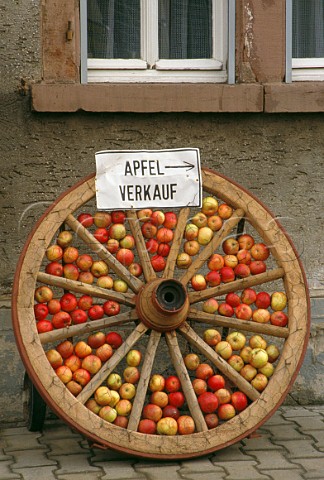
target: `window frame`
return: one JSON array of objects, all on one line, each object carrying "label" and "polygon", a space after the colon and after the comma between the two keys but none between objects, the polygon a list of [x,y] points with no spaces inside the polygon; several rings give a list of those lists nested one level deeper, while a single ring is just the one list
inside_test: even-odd
[{"label": "window frame", "polygon": [[[196,82],[203,83],[235,83],[235,0],[212,0],[213,6],[213,30],[217,32],[213,39],[213,59],[175,60],[155,60],[158,49],[158,34],[153,22],[157,21],[158,9],[158,0],[141,0],[143,7],[141,11],[141,23],[143,27],[141,38],[141,49],[143,57],[147,60],[137,59],[133,60],[123,59],[116,59],[108,60],[87,58],[87,0],[80,0],[81,55],[81,83],[85,84],[100,83],[132,83],[136,82],[145,83],[159,82],[166,83]],[[221,28],[216,28],[218,18],[220,23]],[[150,42],[144,39],[153,39]]]}]

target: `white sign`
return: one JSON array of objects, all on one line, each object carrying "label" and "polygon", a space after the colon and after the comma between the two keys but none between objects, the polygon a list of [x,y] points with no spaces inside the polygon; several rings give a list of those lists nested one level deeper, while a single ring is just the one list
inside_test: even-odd
[{"label": "white sign", "polygon": [[138,209],[150,207],[165,207],[201,206],[202,193],[199,149],[193,148],[183,148],[171,150],[157,150],[101,151],[96,153],[96,192],[97,206],[98,210],[122,209]]}]

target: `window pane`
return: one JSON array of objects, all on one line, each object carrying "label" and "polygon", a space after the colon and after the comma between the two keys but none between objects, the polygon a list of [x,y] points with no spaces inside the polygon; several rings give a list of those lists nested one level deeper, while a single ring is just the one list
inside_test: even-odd
[{"label": "window pane", "polygon": [[87,6],[88,10],[88,58],[94,58],[115,59],[119,58],[128,59],[137,59],[141,57],[140,52],[140,0],[88,0]]},{"label": "window pane", "polygon": [[293,0],[293,58],[320,58],[324,57],[324,4],[323,0]]},{"label": "window pane", "polygon": [[212,58],[212,0],[159,0],[159,59],[185,59],[208,58]]}]

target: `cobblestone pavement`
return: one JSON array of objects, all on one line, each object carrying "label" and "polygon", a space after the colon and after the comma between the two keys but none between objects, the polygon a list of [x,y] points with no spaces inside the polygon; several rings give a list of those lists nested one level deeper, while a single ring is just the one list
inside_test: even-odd
[{"label": "cobblestone pavement", "polygon": [[324,406],[281,407],[253,436],[227,448],[204,457],[192,460],[161,462],[126,456],[114,451],[89,448],[88,441],[59,420],[51,420],[46,422],[42,433],[31,433],[23,426],[0,429],[0,480],[22,479],[27,480],[78,480],[82,477],[86,480],[177,480],[281,480],[324,479]]}]

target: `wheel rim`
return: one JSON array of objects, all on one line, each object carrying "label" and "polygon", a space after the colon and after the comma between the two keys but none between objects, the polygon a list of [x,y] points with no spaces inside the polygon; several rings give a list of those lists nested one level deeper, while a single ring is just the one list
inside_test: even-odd
[{"label": "wheel rim", "polygon": [[[242,187],[208,169],[203,169],[203,190],[230,205],[236,210],[220,232],[216,232],[212,241],[199,254],[187,270],[176,271],[176,261],[185,227],[191,211],[186,208],[181,209],[166,266],[159,277],[152,268],[135,212],[128,212],[129,229],[136,239],[138,252],[143,269],[143,280],[128,274],[119,262],[115,262],[101,245],[91,243],[92,239],[72,214],[89,202],[95,195],[94,176],[88,177],[65,193],[45,212],[27,241],[16,271],[13,300],[13,323],[17,344],[28,374],[51,409],[65,421],[95,443],[139,456],[158,458],[190,458],[223,448],[245,437],[268,419],[284,400],[296,377],[305,354],[309,332],[309,302],[304,272],[294,248],[281,226],[275,221],[273,216],[261,203]],[[33,309],[36,281],[46,283],[48,277],[41,271],[44,254],[63,222],[115,271],[125,279],[131,292],[120,295],[117,291],[105,297],[103,293],[92,289],[93,294],[102,298],[116,298],[128,307],[126,312],[104,321],[95,328],[88,321],[83,330],[78,325],[46,334],[38,335]],[[164,288],[163,299],[171,284],[172,302],[175,296],[175,287],[186,290],[193,274],[203,267],[210,255],[234,229],[242,216],[271,249],[276,266],[261,277],[255,276],[199,291],[189,291],[175,308],[184,315],[175,315],[168,326],[164,325],[170,316],[163,311],[168,308],[159,296],[154,306],[155,316],[161,310],[161,318],[156,322],[149,321],[152,311],[148,310],[143,291],[151,295]],[[101,328],[127,325],[134,321],[136,325],[123,345],[102,368],[76,398],[63,385],[46,359],[45,350],[49,341],[56,342],[74,335],[74,330],[79,336]],[[144,435],[136,431],[144,403],[148,382],[162,335],[167,345],[171,364],[181,380],[189,410],[195,421],[198,432],[187,436],[174,436]],[[196,328],[201,322],[221,328],[237,329],[250,334],[259,333],[284,341],[280,358],[265,390],[260,394],[247,382],[243,381],[214,350],[207,346],[196,332]],[[183,339],[211,362],[213,366],[247,395],[252,403],[238,415],[213,429],[208,430],[192,389],[179,344]],[[250,322],[243,322],[216,315],[212,318],[197,308],[198,302],[213,296],[219,297],[233,291],[239,292],[247,286],[263,285],[281,278],[288,300],[288,328],[281,328]],[[110,424],[88,410],[84,404],[94,391],[125,356],[144,336],[148,337],[147,351],[151,354],[144,357],[139,384],[127,430]],[[60,277],[54,280],[60,288],[71,287],[70,283]],[[82,292],[80,285],[74,292]]]}]

